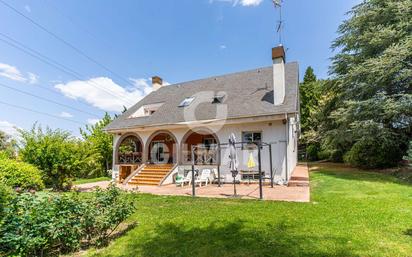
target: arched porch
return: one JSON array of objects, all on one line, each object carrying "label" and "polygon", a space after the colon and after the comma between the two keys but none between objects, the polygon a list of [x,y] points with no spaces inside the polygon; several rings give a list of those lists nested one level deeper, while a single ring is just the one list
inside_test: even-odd
[{"label": "arched porch", "polygon": [[116,148],[115,162],[119,165],[127,164],[128,165],[137,165],[142,163],[143,159],[143,145],[142,141],[138,135],[133,133],[129,133],[122,136],[118,141]]},{"label": "arched porch", "polygon": [[147,159],[149,163],[158,164],[173,164],[177,162],[177,141],[175,136],[171,132],[167,131],[159,131],[152,134],[147,141],[146,148],[145,146],[145,151],[147,155]]},{"label": "arched porch", "polygon": [[181,164],[192,164],[192,152],[191,154],[192,147],[197,146],[194,153],[195,163],[197,165],[212,165],[217,164],[218,160],[218,156],[217,145],[219,144],[219,140],[217,136],[212,132],[209,129],[204,128],[200,129],[194,130],[189,130],[185,135],[182,140],[181,147]]}]

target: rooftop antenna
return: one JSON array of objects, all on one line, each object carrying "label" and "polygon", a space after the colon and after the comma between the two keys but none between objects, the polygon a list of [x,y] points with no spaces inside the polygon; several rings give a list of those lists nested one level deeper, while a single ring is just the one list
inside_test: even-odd
[{"label": "rooftop antenna", "polygon": [[276,32],[279,38],[279,44],[282,45],[282,30],[283,26],[282,13],[282,6],[283,0],[272,0],[275,8],[279,10],[279,20],[277,20],[277,25]]}]

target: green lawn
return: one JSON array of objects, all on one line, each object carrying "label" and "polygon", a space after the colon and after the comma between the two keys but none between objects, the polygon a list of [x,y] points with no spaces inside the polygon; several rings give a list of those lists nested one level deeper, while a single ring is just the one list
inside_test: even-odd
[{"label": "green lawn", "polygon": [[74,185],[76,185],[88,183],[98,182],[103,181],[108,181],[112,179],[108,177],[97,177],[99,178],[83,179],[78,179],[73,182]]},{"label": "green lawn", "polygon": [[369,172],[364,172],[332,166],[311,169],[311,203],[297,203],[245,200],[232,200],[143,195],[136,195],[137,212],[130,220],[139,222],[137,226],[115,240],[106,248],[88,251],[88,255],[95,256],[412,256],[412,186],[404,183],[392,176]]}]

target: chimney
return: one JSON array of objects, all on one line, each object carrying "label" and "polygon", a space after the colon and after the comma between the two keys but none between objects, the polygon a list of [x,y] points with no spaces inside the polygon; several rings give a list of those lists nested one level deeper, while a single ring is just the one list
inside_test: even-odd
[{"label": "chimney", "polygon": [[284,49],[282,45],[279,45],[279,46],[272,48],[273,71],[273,75],[274,97],[274,105],[279,105],[283,104],[285,96],[285,53]]},{"label": "chimney", "polygon": [[155,91],[162,87],[162,78],[161,78],[157,76],[153,76],[152,79],[152,85],[153,91]]}]

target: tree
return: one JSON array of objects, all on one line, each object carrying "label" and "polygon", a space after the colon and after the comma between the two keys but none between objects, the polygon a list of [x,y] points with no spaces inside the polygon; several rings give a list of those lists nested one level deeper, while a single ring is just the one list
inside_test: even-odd
[{"label": "tree", "polygon": [[313,67],[309,66],[306,70],[304,77],[303,83],[300,84],[299,90],[300,92],[301,122],[302,133],[305,133],[310,127],[309,121],[311,114],[318,104],[318,99],[320,95],[321,86],[314,73]]},{"label": "tree", "polygon": [[13,138],[4,132],[2,131],[0,131],[0,151],[5,153],[9,158],[14,158],[16,157],[17,141]]},{"label": "tree", "polygon": [[69,132],[63,131],[59,129],[55,130],[48,128],[44,130],[35,123],[31,131],[19,130],[21,137],[21,146],[19,154],[22,160],[35,166],[44,172],[44,179],[46,186],[50,186],[57,190],[64,190],[69,189],[75,176],[83,170],[88,170],[88,161],[93,158],[85,151],[81,141],[71,136]]},{"label": "tree", "polygon": [[342,23],[338,30],[340,34],[333,44],[333,48],[341,50],[332,60],[331,73],[336,81],[332,90],[335,94],[334,103],[335,108],[329,115],[328,130],[324,133],[321,146],[340,154],[342,159],[352,164],[371,168],[396,165],[406,153],[412,134],[412,43],[412,2],[408,0],[367,0],[356,6],[349,12],[350,18]]},{"label": "tree", "polygon": [[100,175],[105,174],[111,168],[112,162],[113,146],[112,148],[113,140],[113,136],[107,133],[103,129],[113,120],[107,112],[104,116],[100,121],[93,125],[86,125],[85,130],[81,129],[80,128],[80,132],[83,138],[90,149],[95,155],[100,165]]},{"label": "tree", "polygon": [[2,150],[6,149],[6,148],[8,144],[8,142],[10,138],[5,132],[1,131],[0,132],[0,150]]}]

